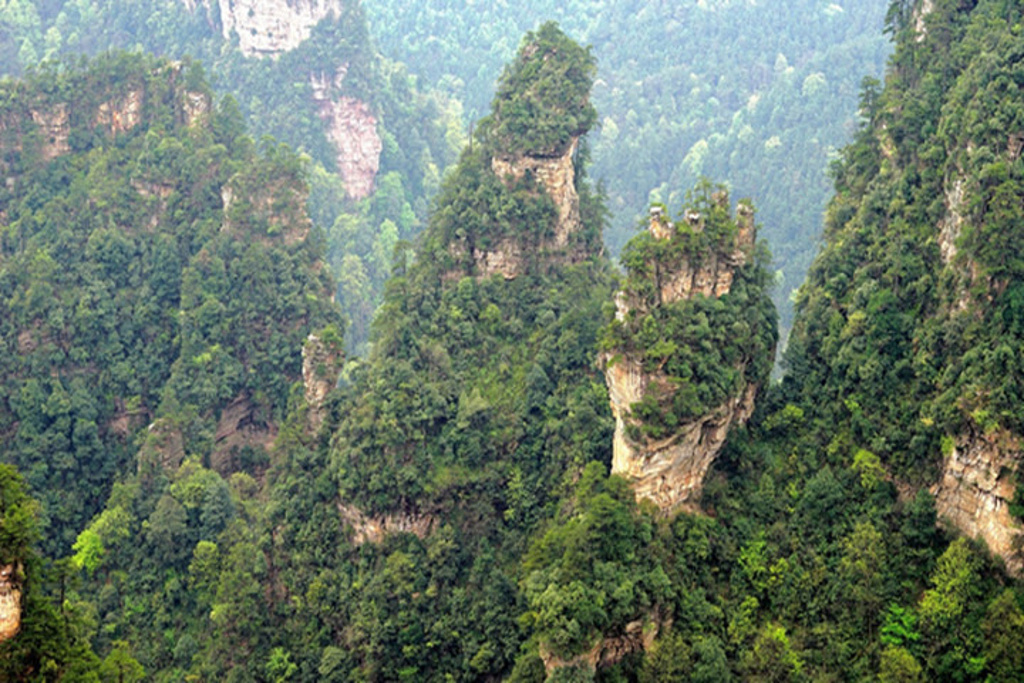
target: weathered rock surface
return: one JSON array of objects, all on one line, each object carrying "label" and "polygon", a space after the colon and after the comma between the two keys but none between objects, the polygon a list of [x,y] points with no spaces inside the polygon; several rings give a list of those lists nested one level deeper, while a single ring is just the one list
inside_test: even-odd
[{"label": "weathered rock surface", "polygon": [[[321,84],[313,77],[315,98],[320,118],[325,122],[327,137],[336,151],[335,159],[340,174],[344,182],[347,195],[352,199],[363,199],[372,193],[376,176],[379,170],[383,143],[377,129],[377,121],[368,104],[352,97],[330,97],[331,89]],[[338,85],[345,72],[342,68],[335,80]]]},{"label": "weathered rock surface", "polygon": [[380,543],[389,535],[397,533],[411,533],[424,540],[437,526],[437,518],[431,514],[421,513],[394,513],[372,517],[367,515],[354,506],[339,503],[338,507],[341,518],[344,524],[352,527],[352,543],[357,546],[367,543]]},{"label": "weathered rock surface", "polygon": [[46,162],[71,151],[68,142],[70,131],[70,127],[67,104],[63,103],[58,103],[47,109],[34,109],[31,113],[32,119],[38,127],[42,138],[41,156]]},{"label": "weathered rock surface", "polygon": [[[248,57],[275,57],[296,47],[309,37],[313,27],[323,19],[340,15],[343,7],[343,0],[221,0],[218,5],[220,10],[220,22],[224,38],[230,40],[233,33],[237,33],[240,50]],[[186,6],[194,12],[196,3],[192,0],[183,0]]]},{"label": "weathered rock surface", "polygon": [[578,146],[578,139],[574,138],[561,156],[547,157],[535,157],[526,155],[509,159],[498,157],[492,158],[492,170],[500,178],[510,177],[518,181],[529,172],[541,183],[558,208],[558,219],[553,237],[547,247],[564,248],[569,245],[571,235],[580,228],[579,198],[575,188],[575,177],[574,160]]},{"label": "weathered rock surface", "polygon": [[1024,456],[1018,437],[1004,431],[989,435],[972,428],[957,439],[951,453],[945,459],[942,477],[932,489],[939,517],[946,520],[966,535],[984,540],[993,553],[1003,558],[1010,573],[1020,576],[1024,568],[1024,527],[1010,515],[1009,506],[1015,495],[1017,471]]},{"label": "weathered rock surface", "polygon": [[[652,393],[661,400],[669,400],[676,389],[663,372],[645,372],[642,360],[627,352],[622,354],[607,353],[603,358],[612,411],[616,421],[613,446],[612,472],[631,479],[637,500],[650,499],[663,511],[694,510],[701,494],[704,477],[720,451],[732,426],[745,423],[751,416],[759,386],[747,383],[729,399],[706,414],[681,424],[670,437],[657,441],[645,439],[640,442],[630,439],[631,407]],[[737,210],[737,231],[732,250],[707,256],[695,264],[684,258],[667,268],[662,265],[654,269],[658,306],[702,295],[706,297],[720,297],[730,292],[736,270],[746,264],[752,256],[756,237],[752,209],[742,205]],[[651,215],[650,232],[658,240],[672,239],[676,228],[656,209]],[[649,308],[650,304],[621,292],[616,298],[617,318],[623,321],[632,310]],[[703,230],[702,216],[691,214],[685,217],[692,230]],[[719,201],[729,201],[724,195]]]},{"label": "weathered rock surface", "polygon": [[0,565],[0,644],[16,635],[20,632],[22,612],[21,607],[21,586],[20,567],[16,564]]},{"label": "weathered rock surface", "polygon": [[308,418],[311,429],[316,431],[323,422],[323,405],[327,396],[336,385],[341,364],[344,358],[343,350],[335,345],[328,345],[315,334],[309,334],[302,350],[303,363],[302,368],[305,400],[309,409]]},{"label": "weathered rock surface", "polygon": [[133,129],[141,120],[144,92],[140,89],[134,89],[129,91],[124,95],[100,104],[93,121],[93,128],[99,127],[114,135]]},{"label": "weathered rock surface", "polygon": [[[564,263],[574,263],[583,260],[587,254],[577,244],[576,236],[582,227],[578,194],[575,188],[575,173],[574,162],[579,140],[574,138],[562,155],[546,157],[524,155],[511,158],[494,157],[491,161],[491,170],[502,180],[516,182],[528,174],[535,179],[554,202],[557,210],[557,219],[552,233],[535,244],[526,244],[520,239],[509,237],[501,239],[486,248],[476,245],[468,246],[462,241],[453,242],[449,247],[449,251],[458,263],[466,263],[467,250],[471,252],[473,274],[482,279],[498,274],[507,279],[512,279],[525,272],[529,260],[549,259]],[[447,274],[446,279],[457,279],[467,273],[460,271]]]},{"label": "weathered rock surface", "polygon": [[238,468],[236,457],[239,451],[246,446],[265,449],[270,449],[277,435],[277,425],[261,417],[258,406],[243,392],[237,396],[221,412],[214,437],[214,447],[210,457],[210,467],[225,477]]},{"label": "weathered rock surface", "polygon": [[644,620],[637,620],[627,624],[621,635],[602,638],[588,651],[570,659],[563,659],[552,653],[545,643],[540,644],[539,653],[549,677],[557,669],[582,665],[591,671],[614,665],[630,654],[650,650],[660,631],[660,620],[655,614]]}]

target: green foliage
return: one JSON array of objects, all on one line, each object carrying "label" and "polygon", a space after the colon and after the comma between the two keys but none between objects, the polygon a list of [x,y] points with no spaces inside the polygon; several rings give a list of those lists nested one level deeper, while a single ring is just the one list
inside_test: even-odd
[{"label": "green foliage", "polygon": [[562,32],[554,22],[547,22],[524,37],[516,59],[505,70],[499,79],[490,117],[480,123],[483,139],[493,146],[493,153],[510,156],[521,154],[543,157],[563,155],[572,140],[584,134],[595,124],[597,114],[589,99],[597,64],[588,48],[582,48]]},{"label": "green foliage", "polygon": [[[777,318],[769,294],[771,280],[767,268],[767,256],[762,250],[736,270],[729,293],[713,298],[698,292],[675,301],[662,302],[662,287],[676,273],[731,257],[736,248],[735,239],[740,228],[730,214],[724,189],[704,181],[693,190],[689,201],[682,209],[671,238],[659,239],[646,230],[633,238],[623,251],[622,261],[628,271],[622,290],[630,308],[624,320],[612,320],[602,334],[602,348],[609,353],[624,354],[640,363],[646,373],[656,374],[667,388],[659,393],[653,383],[643,400],[631,407],[633,437],[658,440],[670,436],[679,425],[695,417],[709,414],[751,384],[764,385],[771,369],[777,337]],[[685,217],[700,214],[700,227],[689,225]]]}]

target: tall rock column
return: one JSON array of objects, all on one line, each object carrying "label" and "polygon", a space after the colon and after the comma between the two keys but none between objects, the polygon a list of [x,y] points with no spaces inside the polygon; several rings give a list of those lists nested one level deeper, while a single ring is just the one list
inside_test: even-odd
[{"label": "tall rock column", "polygon": [[[665,512],[697,508],[705,475],[722,448],[731,427],[749,420],[759,388],[766,380],[777,337],[774,311],[765,292],[766,275],[755,257],[755,232],[753,209],[741,203],[734,219],[729,214],[729,202],[724,190],[712,193],[706,188],[704,199],[685,210],[678,225],[669,221],[661,207],[652,208],[649,231],[633,239],[622,256],[629,275],[616,300],[616,319],[609,327],[602,356],[616,428],[614,437],[612,472],[631,479],[637,499],[649,498]],[[737,286],[745,288],[745,297],[731,296]]]}]

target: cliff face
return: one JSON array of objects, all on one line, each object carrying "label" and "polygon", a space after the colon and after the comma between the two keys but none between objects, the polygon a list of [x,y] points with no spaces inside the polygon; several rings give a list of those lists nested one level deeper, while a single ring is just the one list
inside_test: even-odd
[{"label": "cliff face", "polygon": [[574,138],[562,155],[550,157],[524,155],[510,158],[494,157],[491,163],[493,172],[500,178],[505,179],[521,180],[528,173],[537,179],[554,202],[558,212],[558,218],[552,238],[545,243],[545,248],[554,249],[565,249],[570,243],[570,236],[580,228],[579,198],[575,188],[575,173],[573,161],[578,150],[578,138]]},{"label": "cliff face", "polygon": [[327,396],[336,385],[340,367],[344,359],[341,344],[326,341],[316,334],[310,334],[302,350],[303,365],[302,370],[305,400],[309,409],[309,423],[312,430],[317,430],[323,421],[323,405]]},{"label": "cliff face", "polygon": [[14,564],[0,566],[0,643],[12,638],[21,630],[21,603],[20,568]]},{"label": "cliff face", "polygon": [[377,120],[367,103],[357,99],[337,94],[348,69],[343,64],[330,79],[323,74],[311,74],[310,79],[319,117],[325,122],[327,137],[336,151],[335,160],[349,198],[359,200],[369,196],[373,190],[375,178],[379,169],[383,143],[377,129]]},{"label": "cliff face", "polygon": [[[640,421],[634,413],[636,405],[653,398],[658,405],[670,405],[680,389],[680,381],[664,372],[665,360],[652,369],[640,350],[617,348],[604,354],[603,358],[612,411],[616,421],[613,449],[612,472],[631,479],[637,499],[649,498],[665,512],[694,508],[701,495],[703,479],[721,449],[732,426],[745,423],[752,414],[759,384],[746,379],[745,369],[751,358],[743,358],[734,369],[742,379],[737,389],[722,402],[697,416],[680,421],[669,434],[657,437],[635,436]],[[737,211],[735,236],[728,248],[714,249],[696,258],[683,256],[672,262],[657,261],[648,264],[649,287],[620,292],[616,299],[616,319],[625,326],[636,317],[656,315],[660,309],[697,298],[719,298],[730,294],[738,270],[752,261],[755,238],[753,211],[742,204]],[[668,243],[677,238],[677,228],[665,219],[660,209],[653,209],[649,229],[655,245]],[[699,232],[704,230],[705,217],[693,211],[685,213],[686,231]],[[714,200],[727,210],[728,197],[719,193]]]},{"label": "cliff face", "polygon": [[[9,173],[11,168],[10,159],[18,157],[29,158],[36,156],[45,163],[71,152],[69,141],[73,129],[85,131],[100,130],[111,138],[130,132],[144,122],[147,92],[145,86],[140,85],[121,92],[98,93],[98,101],[79,101],[72,107],[69,102],[42,97],[20,110],[12,109],[0,118],[0,173]],[[162,68],[159,78],[175,84],[174,119],[189,125],[197,125],[207,121],[212,105],[210,94],[203,92],[193,92],[179,85],[180,64],[172,63]]]},{"label": "cliff face", "polygon": [[993,553],[1003,558],[1010,573],[1020,575],[1024,567],[1024,561],[1019,550],[1024,543],[1024,527],[1010,515],[1009,506],[1014,497],[1017,484],[1016,475],[1022,456],[1019,438],[1005,430],[995,434],[985,434],[972,427],[957,439],[952,450],[945,458],[941,479],[931,490],[935,496],[938,515],[969,536],[983,539]]},{"label": "cliff face", "polygon": [[[230,40],[233,33],[237,33],[241,51],[247,56],[276,57],[282,53],[293,49],[308,38],[313,27],[323,19],[340,15],[343,5],[342,0],[223,0],[219,4],[221,25],[224,38]],[[184,0],[189,9],[194,9],[195,3],[190,0]]]},{"label": "cliff face", "polygon": [[[528,177],[536,180],[540,190],[548,195],[555,204],[556,217],[551,231],[538,239],[533,235],[522,234],[500,238],[484,246],[463,239],[452,241],[448,251],[460,262],[472,262],[471,270],[477,277],[486,278],[496,274],[510,280],[526,272],[530,264],[545,261],[555,261],[566,264],[579,262],[587,256],[586,251],[578,242],[577,238],[581,229],[580,202],[575,186],[575,170],[574,161],[578,147],[578,138],[574,138],[562,154],[553,156],[537,156],[526,154],[493,157],[490,162],[491,170],[500,180],[510,187]],[[455,280],[465,273],[458,271],[448,275]]]}]

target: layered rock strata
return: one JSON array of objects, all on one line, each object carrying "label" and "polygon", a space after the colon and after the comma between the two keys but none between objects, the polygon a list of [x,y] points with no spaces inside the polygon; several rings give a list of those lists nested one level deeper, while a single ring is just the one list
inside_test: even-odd
[{"label": "layered rock strata", "polygon": [[1016,494],[1018,470],[1023,455],[1018,437],[1004,431],[987,435],[974,427],[961,435],[945,458],[941,480],[930,489],[936,499],[936,508],[939,518],[952,525],[968,536],[984,540],[991,552],[1003,558],[1010,573],[1019,576],[1024,569],[1024,526],[1010,514],[1009,506]]},{"label": "layered rock strata", "polygon": [[[631,352],[606,353],[603,358],[612,411],[616,422],[613,446],[612,472],[630,479],[637,499],[649,499],[667,514],[682,509],[694,510],[701,494],[704,477],[720,451],[732,426],[745,423],[752,415],[758,385],[746,383],[726,401],[701,416],[681,423],[670,436],[657,440],[631,438],[629,427],[635,423],[631,409],[650,394],[667,403],[679,388],[660,370],[645,372],[643,359]],[[731,249],[708,254],[693,262],[684,257],[674,264],[658,264],[652,270],[656,296],[653,306],[662,306],[697,296],[722,297],[731,291],[736,271],[752,259],[756,235],[752,209],[741,204],[737,212],[737,230]],[[616,298],[617,318],[624,322],[632,311],[647,313],[653,304],[635,295],[621,292]],[[677,231],[659,209],[653,209],[649,229],[655,240],[672,240]],[[692,212],[684,216],[690,230],[703,231],[704,217]],[[728,203],[728,198],[721,194],[715,201]]]},{"label": "layered rock strata", "polygon": [[0,565],[0,643],[14,637],[21,630],[21,601],[20,568],[16,563],[7,565]]}]

